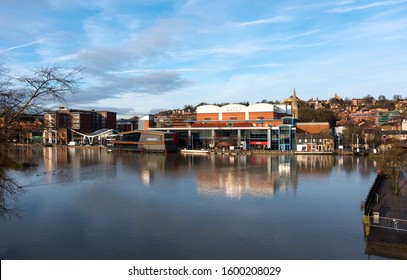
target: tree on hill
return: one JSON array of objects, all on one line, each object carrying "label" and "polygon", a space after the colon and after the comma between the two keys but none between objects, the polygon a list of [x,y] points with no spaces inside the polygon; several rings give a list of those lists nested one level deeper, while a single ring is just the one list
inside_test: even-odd
[{"label": "tree on hill", "polygon": [[369,94],[362,98],[363,102],[364,100],[364,104],[369,105],[374,105],[374,101],[375,101],[374,97],[371,95]]},{"label": "tree on hill", "polygon": [[255,103],[261,103],[274,104],[278,104],[281,102],[277,100],[273,101],[269,101],[266,99],[261,100],[263,101],[257,102]]},{"label": "tree on hill", "polygon": [[192,105],[184,105],[184,106],[183,110],[187,112],[194,112],[196,111],[196,107]]},{"label": "tree on hill", "polygon": [[378,98],[379,103],[380,102],[385,101],[387,101],[387,98],[383,95],[379,95]]},{"label": "tree on hill", "polygon": [[393,97],[394,102],[395,101],[399,101],[404,99],[403,98],[401,95],[397,94],[396,93]]},{"label": "tree on hill", "polygon": [[332,97],[334,98],[329,99],[329,104],[342,105],[344,104],[344,100],[340,98]]},{"label": "tree on hill", "polygon": [[376,104],[377,106],[375,107],[380,108],[385,108],[390,110],[394,110],[395,106],[395,104],[394,100],[388,100],[384,95],[380,95]]},{"label": "tree on hill", "polygon": [[337,122],[338,118],[335,113],[331,110],[326,108],[321,108],[315,109],[308,106],[299,106],[298,115],[299,120],[302,122],[329,122],[331,128],[335,127]]},{"label": "tree on hill", "polygon": [[200,103],[199,104],[194,107],[197,107],[207,105],[209,104],[205,102],[202,102]]}]

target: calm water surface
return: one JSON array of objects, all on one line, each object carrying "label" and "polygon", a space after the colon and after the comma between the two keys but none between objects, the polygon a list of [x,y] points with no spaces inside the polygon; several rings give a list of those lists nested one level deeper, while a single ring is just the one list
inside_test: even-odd
[{"label": "calm water surface", "polygon": [[61,147],[57,148],[43,148],[32,151],[21,149],[15,154],[38,165],[26,171],[9,171],[19,184],[26,187],[26,192],[16,198],[21,218],[0,219],[0,259],[299,259],[368,259],[365,250],[360,204],[365,198],[375,176],[374,163],[367,158],[323,156],[251,155],[201,155],[116,153],[98,149]]}]

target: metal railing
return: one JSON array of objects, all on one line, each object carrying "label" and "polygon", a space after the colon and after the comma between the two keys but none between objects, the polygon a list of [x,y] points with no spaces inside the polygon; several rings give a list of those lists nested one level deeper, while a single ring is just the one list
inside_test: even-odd
[{"label": "metal railing", "polygon": [[372,184],[365,201],[364,208],[364,215],[368,216],[372,215],[373,208],[378,202],[377,189],[381,180],[382,180],[383,175],[380,173],[378,173],[373,183]]},{"label": "metal railing", "polygon": [[370,226],[372,227],[376,227],[388,229],[392,229],[393,230],[407,232],[407,220],[393,218],[385,217],[380,217],[377,215],[372,215],[374,216],[370,216]]}]

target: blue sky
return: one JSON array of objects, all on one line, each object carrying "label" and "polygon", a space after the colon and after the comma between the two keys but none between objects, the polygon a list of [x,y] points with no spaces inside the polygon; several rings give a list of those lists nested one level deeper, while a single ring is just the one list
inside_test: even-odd
[{"label": "blue sky", "polygon": [[391,99],[396,93],[407,97],[407,0],[365,1],[302,1],[298,0],[280,1],[235,0],[231,1],[209,0],[101,0],[38,0],[26,1],[0,0],[0,62],[17,75],[35,67],[59,63],[70,67],[77,66],[84,67],[84,79],[80,93],[69,100],[69,108],[104,109],[117,111],[120,116],[141,115],[167,109],[182,108],[186,105],[196,105],[201,102],[214,103],[247,101],[252,104],[264,100],[281,100],[290,96],[296,87],[297,97],[307,100],[311,98],[328,99],[337,94],[342,97],[363,97],[370,94],[376,98],[382,94]]}]

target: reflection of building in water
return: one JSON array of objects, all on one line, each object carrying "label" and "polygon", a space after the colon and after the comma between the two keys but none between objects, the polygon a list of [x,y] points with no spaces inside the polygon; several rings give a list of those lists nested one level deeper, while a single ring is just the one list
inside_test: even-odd
[{"label": "reflection of building in water", "polygon": [[236,171],[232,168],[227,168],[218,171],[214,170],[205,173],[202,169],[197,175],[198,192],[202,194],[218,194],[233,198],[239,198],[246,194],[262,197],[270,197],[274,196],[275,190],[274,179],[270,176],[265,176],[261,174],[251,174],[246,171]]},{"label": "reflection of building in water", "polygon": [[153,181],[154,177],[154,173],[151,169],[147,168],[144,168],[140,170],[140,178],[142,183],[147,186],[151,186],[150,185]]},{"label": "reflection of building in water", "polygon": [[[47,147],[43,148],[44,168],[44,172],[57,172],[65,168],[64,175],[69,177],[71,179],[83,179],[89,177],[90,175],[95,176],[94,172],[97,167],[97,172],[110,173],[113,171],[115,173],[117,172],[115,163],[113,165],[114,159],[111,154],[107,154],[106,151],[94,148],[81,148],[61,146],[59,147]],[[67,172],[69,169],[69,175]]]},{"label": "reflection of building in water", "polygon": [[276,179],[277,183],[280,187],[280,189],[288,189],[290,184],[295,192],[297,189],[297,173],[296,158],[290,155],[280,155],[275,157],[275,163],[273,167],[274,174],[277,174]]},{"label": "reflection of building in water", "polygon": [[58,166],[67,164],[68,162],[68,150],[64,147],[58,148],[60,147],[46,147],[43,149],[44,163],[44,168],[46,172],[49,172],[54,170],[59,167]]},{"label": "reflection of building in water", "polygon": [[38,151],[36,147],[33,148],[29,146],[16,146],[12,148],[12,152],[10,156],[14,159],[14,158],[18,160],[23,159],[24,159],[25,162],[32,163],[37,160],[37,158],[35,154]]},{"label": "reflection of building in water", "polygon": [[161,154],[143,154],[139,159],[138,166],[139,172],[139,176],[140,180],[145,186],[149,186],[153,183],[155,175],[156,172],[160,172],[164,173],[165,172],[166,160],[165,156]]},{"label": "reflection of building in water", "polygon": [[153,182],[156,174],[160,174],[161,173],[165,174],[167,167],[172,161],[167,159],[166,155],[159,153],[145,153],[141,154],[137,153],[124,153],[119,156],[124,163],[121,168],[138,175],[139,180],[142,184],[146,186],[150,186]]},{"label": "reflection of building in water", "polygon": [[287,162],[283,162],[279,163],[279,170],[278,168],[279,174],[283,175],[288,174],[291,172],[291,163]]},{"label": "reflection of building in water", "polygon": [[[209,168],[199,168],[197,172],[197,178],[198,192],[202,194],[214,194],[223,195],[233,198],[240,198],[245,195],[261,197],[273,197],[276,192],[287,192],[291,185],[295,192],[297,184],[295,168],[291,156],[284,157],[273,157],[269,155],[251,155],[253,156],[230,157],[214,156]],[[233,160],[229,159],[233,157]]]},{"label": "reflection of building in water", "polygon": [[296,158],[297,172],[302,175],[319,176],[325,176],[331,172],[333,167],[335,164],[335,157],[331,156],[323,155],[297,155]]}]

